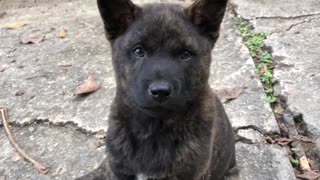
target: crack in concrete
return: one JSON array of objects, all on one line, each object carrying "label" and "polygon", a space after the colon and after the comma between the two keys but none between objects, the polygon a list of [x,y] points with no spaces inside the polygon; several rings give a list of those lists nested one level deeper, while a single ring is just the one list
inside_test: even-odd
[{"label": "crack in concrete", "polygon": [[254,139],[252,139],[242,136],[238,134],[240,130],[255,130],[253,131],[257,132],[264,137],[272,137],[279,134],[278,132],[274,132],[272,131],[268,132],[268,131],[255,125],[249,125],[245,126],[241,126],[234,129],[234,131],[236,142],[241,142],[247,144],[258,144],[260,143],[254,142]]},{"label": "crack in concrete", "polygon": [[289,26],[285,31],[289,31],[295,27],[302,24],[307,23],[309,23],[316,19],[320,18],[318,17],[315,18],[307,19],[297,23],[295,23]]},{"label": "crack in concrete", "polygon": [[[304,15],[291,16],[287,17],[283,16],[260,16],[252,18],[246,19],[246,20],[263,19],[287,19],[289,20],[303,18],[307,17],[311,17],[320,15],[320,12],[316,12],[318,13],[302,14]],[[228,9],[231,14],[232,14],[236,17],[240,16],[239,15],[238,10],[238,6],[235,4],[230,2],[228,5]]]},{"label": "crack in concrete", "polygon": [[248,130],[250,129],[255,131],[259,133],[264,136],[272,136],[280,134],[278,132],[270,131],[269,132],[266,130],[262,128],[255,125],[247,125],[245,126],[240,126],[234,129],[234,132],[237,134],[239,130]]},{"label": "crack in concrete", "polygon": [[[303,114],[290,111],[288,107],[286,100],[284,103],[280,102],[277,106],[281,107],[282,107],[284,111],[281,111],[281,114],[277,114],[271,113],[276,116],[277,120],[280,130],[280,134],[267,134],[267,132],[261,128],[251,125],[239,127],[235,129],[236,142],[241,142],[247,144],[257,144],[257,142],[254,142],[254,138],[249,138],[240,136],[238,131],[242,129],[247,130],[254,130],[264,136],[262,137],[268,138],[272,138],[277,137],[273,135],[278,135],[278,137],[287,137],[292,138],[302,132],[298,132],[299,127],[299,123],[305,123],[303,118]],[[292,23],[289,27],[285,29],[285,32],[292,30],[295,27],[304,23],[308,23],[314,20],[319,18],[320,13],[312,13],[314,14],[309,14],[297,16],[287,17],[278,16],[272,17],[259,17],[253,18],[256,19],[277,19],[292,20],[299,21],[301,22]],[[289,157],[298,157],[299,159],[302,157],[306,157],[306,153],[303,148],[300,142],[292,143],[288,144],[288,147],[294,147],[299,150],[293,151],[289,154]],[[229,11],[230,9],[232,16],[239,17],[236,6],[231,5]],[[286,118],[290,120],[285,120],[286,111],[285,110],[289,111],[289,117]],[[303,134],[308,134],[308,132],[304,125],[304,130]],[[289,124],[284,121],[292,121]],[[272,46],[270,51],[272,53]],[[269,144],[273,144],[271,141]],[[247,19],[250,20],[254,20],[252,19]],[[273,106],[274,109],[276,106]],[[284,125],[284,129],[282,129],[283,127]]]},{"label": "crack in concrete", "polygon": [[319,13],[305,14],[304,15],[292,16],[287,17],[283,16],[274,16],[268,17],[270,16],[265,16],[255,17],[248,20],[259,19],[285,19],[290,20],[302,18],[311,17],[320,15],[320,11]]},{"label": "crack in concrete", "polygon": [[258,143],[254,143],[252,139],[247,138],[237,134],[235,134],[235,139],[236,143],[240,142],[246,144],[256,144]]},{"label": "crack in concrete", "polygon": [[[32,120],[24,122],[20,123],[22,122],[13,121],[9,122],[9,125],[13,127],[23,128],[36,124],[51,125],[49,126],[61,127],[72,128],[84,134],[92,136],[97,135],[101,135],[106,133],[103,129],[96,131],[91,131],[79,126],[78,124],[72,121],[62,122],[53,122],[48,119],[32,119]],[[1,122],[0,125],[1,129],[3,126],[3,125]]]}]

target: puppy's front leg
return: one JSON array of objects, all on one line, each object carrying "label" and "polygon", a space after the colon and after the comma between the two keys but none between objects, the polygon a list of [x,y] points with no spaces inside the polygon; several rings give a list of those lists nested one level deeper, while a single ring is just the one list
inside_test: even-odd
[{"label": "puppy's front leg", "polygon": [[108,176],[110,172],[109,171],[108,173],[109,169],[107,166],[107,160],[105,159],[98,168],[91,172],[81,177],[74,179],[77,180],[113,180],[112,178],[108,178]]},{"label": "puppy's front leg", "polygon": [[233,168],[229,169],[226,175],[226,178],[224,179],[229,180],[240,180],[239,174],[239,170],[238,166],[234,166]]},{"label": "puppy's front leg", "polygon": [[74,179],[77,180],[135,180],[135,176],[131,176],[120,173],[113,172],[110,168],[108,164],[107,159],[105,159],[98,168],[91,172],[81,177]]}]

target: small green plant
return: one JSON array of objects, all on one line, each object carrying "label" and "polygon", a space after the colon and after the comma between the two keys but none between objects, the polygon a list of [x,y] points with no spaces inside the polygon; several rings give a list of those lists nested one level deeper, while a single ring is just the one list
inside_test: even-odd
[{"label": "small green plant", "polygon": [[266,94],[270,94],[273,93],[273,89],[271,88],[267,88],[265,91]]},{"label": "small green plant", "polygon": [[250,33],[253,35],[251,35],[246,43],[247,47],[249,48],[250,54],[252,57],[256,57],[260,54],[262,53],[262,48],[265,46],[264,41],[266,39],[267,35],[266,33]]},{"label": "small green plant", "polygon": [[273,75],[271,71],[272,70],[267,70],[267,71],[263,73],[261,78],[262,82],[266,83],[267,84],[272,84],[273,82]]},{"label": "small green plant", "polygon": [[[277,100],[278,94],[275,92],[274,91],[272,88],[267,88],[266,87],[265,92],[267,96],[267,98],[265,100],[266,102],[272,104],[270,103],[275,103]],[[276,111],[276,109],[274,110]],[[278,112],[274,112],[276,113]]]},{"label": "small green plant", "polygon": [[300,163],[298,159],[290,158],[290,160],[293,166],[298,166]]},{"label": "small green plant", "polygon": [[260,62],[268,64],[272,64],[272,55],[270,53],[266,52],[265,52],[261,54],[260,58]]},{"label": "small green plant", "polygon": [[265,100],[266,102],[272,104],[270,103],[275,103],[277,101],[277,97],[275,96],[267,96],[267,98]]},{"label": "small green plant", "polygon": [[293,152],[295,152],[302,151],[298,148],[291,148],[292,153]]},{"label": "small green plant", "polygon": [[250,56],[254,59],[257,65],[257,71],[259,74],[262,82],[266,88],[265,91],[267,97],[265,101],[271,104],[277,102],[277,100],[278,94],[274,92],[273,88],[273,84],[276,82],[273,76],[272,65],[273,61],[272,60],[272,55],[268,52],[264,50],[265,45],[264,41],[269,35],[268,33],[264,32],[254,32],[250,22],[242,18],[239,18],[237,25],[243,39],[250,52]]},{"label": "small green plant", "polygon": [[238,25],[238,27],[242,37],[246,38],[252,36],[251,29],[252,29],[248,21],[241,18],[240,18],[237,25]]}]

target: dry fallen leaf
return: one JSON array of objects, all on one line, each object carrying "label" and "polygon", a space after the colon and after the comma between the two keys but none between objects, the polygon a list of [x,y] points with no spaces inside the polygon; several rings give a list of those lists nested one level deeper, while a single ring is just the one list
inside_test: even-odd
[{"label": "dry fallen leaf", "polygon": [[266,65],[264,65],[261,69],[260,73],[262,74],[268,71],[268,66]]},{"label": "dry fallen leaf", "polygon": [[299,159],[300,163],[300,168],[304,171],[310,171],[311,169],[309,163],[309,162],[306,156],[303,156]]},{"label": "dry fallen leaf", "polygon": [[14,29],[22,27],[28,24],[29,23],[25,22],[21,21],[22,22],[18,22],[10,23],[6,24],[4,27],[8,29]]},{"label": "dry fallen leaf", "polygon": [[57,35],[57,37],[62,38],[63,38],[67,35],[67,31],[63,28],[61,28],[63,27],[59,28]]},{"label": "dry fallen leaf", "polygon": [[292,139],[287,138],[283,137],[279,137],[274,139],[275,140],[277,144],[284,146],[290,144],[288,143],[292,142]]},{"label": "dry fallen leaf", "polygon": [[45,35],[44,37],[44,35],[39,35],[37,36],[29,36],[21,38],[21,43],[26,44],[35,44],[39,43],[44,40]]},{"label": "dry fallen leaf", "polygon": [[79,87],[75,94],[77,95],[81,95],[94,92],[98,90],[99,88],[99,87],[95,81],[93,79],[91,75],[90,74],[84,84]]},{"label": "dry fallen leaf", "polygon": [[305,180],[315,180],[319,178],[320,178],[320,174],[315,172],[311,170],[309,171],[307,171],[303,174],[297,175],[297,177]]},{"label": "dry fallen leaf", "polygon": [[316,143],[314,141],[306,137],[301,135],[296,135],[298,136],[294,136],[293,139],[297,141],[300,141],[306,143]]},{"label": "dry fallen leaf", "polygon": [[229,88],[221,89],[216,91],[216,94],[221,101],[222,102],[224,103],[225,102],[235,99],[239,97],[243,91],[244,88],[242,87],[237,87],[233,88]]},{"label": "dry fallen leaf", "polygon": [[265,142],[269,144],[274,144],[277,142],[270,137],[271,136],[267,136],[265,137],[264,138]]}]

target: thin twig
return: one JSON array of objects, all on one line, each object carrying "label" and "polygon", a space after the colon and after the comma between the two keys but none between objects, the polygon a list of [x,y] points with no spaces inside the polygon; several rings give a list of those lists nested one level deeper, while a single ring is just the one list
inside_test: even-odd
[{"label": "thin twig", "polygon": [[255,125],[247,125],[249,126],[244,126],[238,127],[234,130],[236,134],[239,130],[248,129],[252,129],[259,132],[261,134],[265,136],[268,136],[268,132],[262,128],[259,127]]},{"label": "thin twig", "polygon": [[41,173],[45,174],[48,173],[49,169],[49,168],[41,164],[32,158],[15,142],[15,138],[14,138],[10,129],[9,126],[7,119],[8,119],[7,109],[5,108],[0,107],[0,109],[1,117],[6,134],[10,142],[13,146],[23,158],[27,160],[32,163],[36,170],[37,170]]}]

